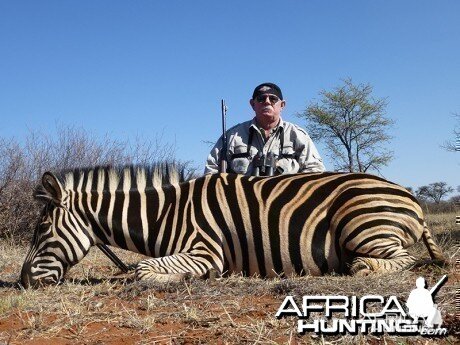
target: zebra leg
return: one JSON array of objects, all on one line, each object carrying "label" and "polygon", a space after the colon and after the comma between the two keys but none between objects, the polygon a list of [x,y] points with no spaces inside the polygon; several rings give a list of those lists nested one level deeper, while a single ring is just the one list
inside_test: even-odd
[{"label": "zebra leg", "polygon": [[140,280],[147,280],[152,279],[161,282],[175,282],[180,281],[190,276],[201,276],[207,273],[213,266],[211,262],[203,256],[199,256],[189,253],[181,253],[173,255],[159,258],[148,259],[139,262],[136,268],[136,278]]},{"label": "zebra leg", "polygon": [[397,257],[387,258],[382,258],[360,257],[355,258],[352,263],[350,269],[350,274],[357,276],[366,276],[372,273],[383,273],[392,272],[404,269],[415,262],[417,260],[411,256],[404,250],[405,253],[401,253]]}]

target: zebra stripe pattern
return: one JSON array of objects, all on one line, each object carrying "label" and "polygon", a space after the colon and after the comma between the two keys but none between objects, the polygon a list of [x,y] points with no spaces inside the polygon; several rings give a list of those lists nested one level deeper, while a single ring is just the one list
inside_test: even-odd
[{"label": "zebra stripe pattern", "polygon": [[[50,200],[43,220],[54,230],[52,238],[36,239],[23,267],[22,282],[35,282],[35,277],[31,272],[38,257],[48,255],[50,248],[55,250],[54,256],[65,268],[81,260],[93,244],[102,243],[123,248],[153,257],[138,264],[136,272],[139,279],[181,279],[185,274],[201,275],[213,269],[220,274],[237,273],[267,277],[297,274],[321,275],[329,272],[367,274],[372,271],[383,272],[401,269],[415,261],[407,252],[407,248],[423,237],[431,257],[437,260],[444,260],[441,252],[432,239],[424,221],[422,210],[414,197],[402,187],[372,175],[333,173],[286,175],[271,177],[252,177],[230,174],[209,175],[185,182],[161,187],[155,174],[150,178],[144,170],[129,168],[119,172],[107,168],[70,173],[61,179],[46,173],[43,179],[44,194],[36,196]],[[43,252],[37,251],[33,247],[41,247]],[[57,274],[60,280],[63,274]]]}]

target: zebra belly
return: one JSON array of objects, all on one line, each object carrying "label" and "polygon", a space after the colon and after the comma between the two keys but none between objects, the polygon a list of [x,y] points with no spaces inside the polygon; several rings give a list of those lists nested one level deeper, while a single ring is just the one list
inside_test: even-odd
[{"label": "zebra belly", "polygon": [[315,234],[311,231],[293,228],[289,232],[287,228],[276,229],[272,228],[258,229],[251,228],[244,231],[230,230],[225,231],[223,247],[224,247],[224,271],[229,274],[234,273],[249,276],[274,277],[298,275],[320,275],[332,272],[342,272],[346,257],[339,261],[329,230],[325,232],[323,240],[319,234]]}]

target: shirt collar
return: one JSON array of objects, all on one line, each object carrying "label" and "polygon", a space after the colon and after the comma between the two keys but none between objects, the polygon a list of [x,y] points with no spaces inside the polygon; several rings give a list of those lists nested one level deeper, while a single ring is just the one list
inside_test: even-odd
[{"label": "shirt collar", "polygon": [[[279,128],[284,128],[284,122],[280,116],[279,123],[276,127],[271,130],[271,134],[275,133]],[[251,121],[250,127],[254,128],[255,130],[259,130],[259,126],[258,128],[256,121],[256,117],[254,117]]]}]

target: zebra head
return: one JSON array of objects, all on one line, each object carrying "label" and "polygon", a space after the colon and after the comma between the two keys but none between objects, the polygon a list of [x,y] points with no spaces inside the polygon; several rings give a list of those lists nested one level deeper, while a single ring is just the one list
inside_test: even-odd
[{"label": "zebra head", "polygon": [[21,274],[21,282],[24,287],[35,287],[42,284],[56,284],[61,282],[68,268],[80,261],[88,252],[93,242],[81,221],[71,212],[70,196],[57,177],[47,171],[42,178],[42,185],[35,191],[35,198],[44,201],[45,205],[35,230],[31,246],[23,264]]}]

